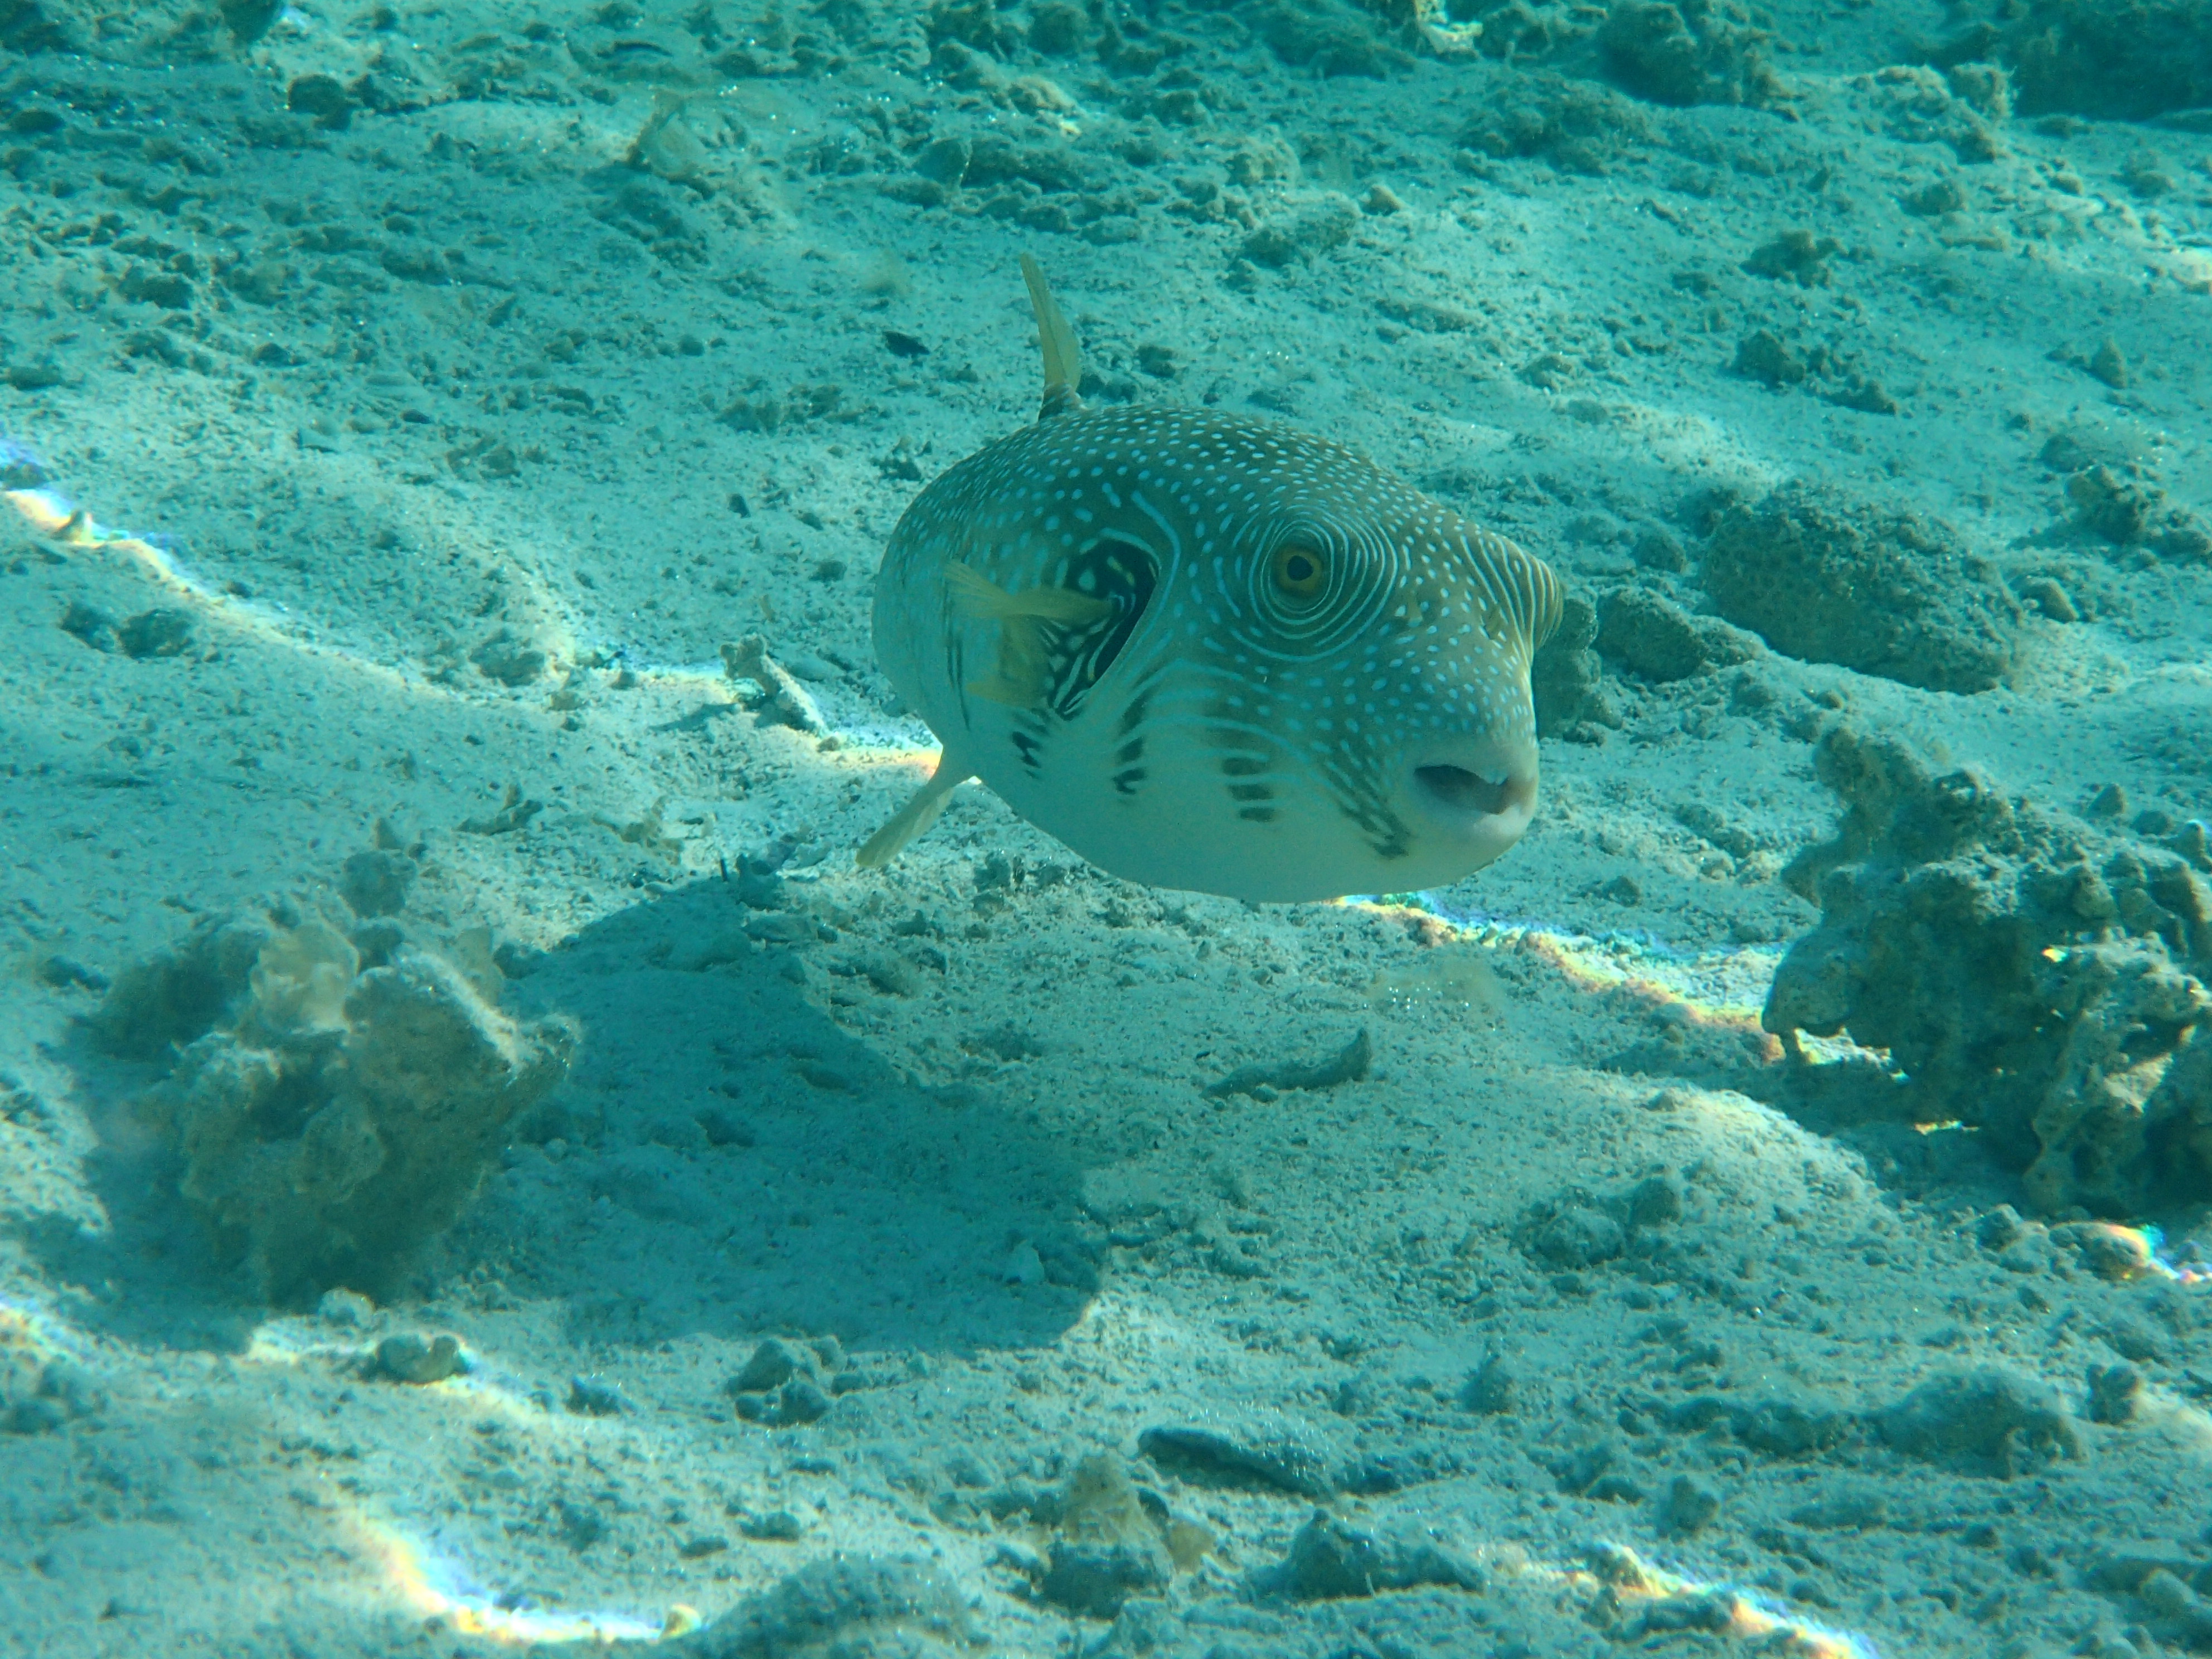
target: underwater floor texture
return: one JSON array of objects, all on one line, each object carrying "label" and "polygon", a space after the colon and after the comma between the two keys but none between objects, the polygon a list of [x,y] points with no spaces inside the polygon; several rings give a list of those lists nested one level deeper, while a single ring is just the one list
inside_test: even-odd
[{"label": "underwater floor texture", "polygon": [[[1547,0],[510,4],[0,3],[0,1654],[341,1659],[615,1649],[743,1659],[1589,1659],[1629,1653],[2128,1659],[2212,1650],[2212,5]],[[1543,789],[1528,833],[1496,863],[1440,890],[1256,905],[1116,879],[971,785],[887,868],[853,857],[929,771],[937,745],[877,664],[870,606],[893,526],[932,479],[1036,416],[1041,370],[1021,254],[1039,261],[1080,345],[1085,401],[1267,417],[1349,446],[1558,573],[1562,623],[1531,663]]]}]

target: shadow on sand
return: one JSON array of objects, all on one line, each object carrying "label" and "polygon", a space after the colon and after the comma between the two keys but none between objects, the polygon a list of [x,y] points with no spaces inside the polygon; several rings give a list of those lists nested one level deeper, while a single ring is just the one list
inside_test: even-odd
[{"label": "shadow on sand", "polygon": [[[974,1087],[919,1085],[817,1006],[832,988],[878,997],[865,975],[831,980],[823,968],[851,954],[833,938],[789,950],[750,942],[729,884],[711,878],[644,902],[592,925],[547,954],[504,956],[512,975],[501,1006],[520,1017],[558,1012],[581,1024],[583,1045],[569,1079],[514,1124],[514,1138],[457,1225],[392,1275],[386,1298],[488,1306],[558,1300],[567,1335],[580,1344],[647,1345],[694,1334],[734,1339],[770,1331],[836,1335],[850,1346],[951,1353],[1046,1343],[1077,1318],[1097,1279],[1078,1219],[1079,1156]],[[85,1030],[64,1055],[100,1139],[86,1173],[110,1220],[105,1232],[45,1223],[21,1231],[76,1322],[137,1344],[235,1352],[265,1315],[240,1271],[219,1257],[178,1191],[180,1160],[138,1123],[129,1103],[166,1069],[109,1059]],[[933,969],[919,968],[915,994],[927,996]]]}]

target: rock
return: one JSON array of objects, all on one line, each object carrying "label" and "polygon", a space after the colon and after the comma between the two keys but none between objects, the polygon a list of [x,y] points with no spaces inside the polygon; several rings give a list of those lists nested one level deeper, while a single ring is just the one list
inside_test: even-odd
[{"label": "rock", "polygon": [[106,1402],[91,1376],[73,1362],[51,1351],[28,1325],[0,1321],[0,1433],[30,1435],[53,1432],[99,1413]]},{"label": "rock", "polygon": [[1832,238],[1820,237],[1802,228],[1783,232],[1758,246],[1741,264],[1746,272],[1776,281],[1788,281],[1801,288],[1825,287],[1832,283],[1833,276],[1829,260],[1843,250]]},{"label": "rock", "polygon": [[1701,567],[1703,585],[1723,617],[1754,632],[1776,650],[1802,659],[1835,664],[1926,690],[1970,692],[1994,688],[2011,674],[2020,651],[2021,607],[1997,573],[1948,526],[1917,512],[1850,501],[1835,491],[1791,484],[1753,503],[1725,507],[1714,522]]},{"label": "rock", "polygon": [[845,1654],[859,1659],[950,1659],[971,1653],[979,1645],[972,1619],[957,1586],[932,1570],[906,1562],[840,1553],[810,1564],[699,1630],[663,1645],[675,1659],[786,1659],[787,1656]]},{"label": "rock", "polygon": [[1656,143],[1658,135],[1650,119],[1629,101],[1589,82],[1535,68],[1524,68],[1485,88],[1458,141],[1470,150],[1498,159],[1539,158],[1564,173],[1603,174],[1612,161]]},{"label": "rock", "polygon": [[1737,1440],[1756,1450],[1777,1457],[1801,1457],[1832,1448],[1847,1439],[1852,1429],[1850,1413],[1815,1399],[1771,1398],[1729,1411],[1730,1426]]},{"label": "rock", "polygon": [[1322,0],[1263,0],[1250,13],[1250,24],[1284,64],[1310,68],[1322,77],[1354,74],[1377,77],[1412,67],[1407,54],[1385,41],[1376,31],[1376,15],[1352,7],[1323,3]]},{"label": "rock", "polygon": [[1480,1568],[1472,1559],[1418,1533],[1375,1533],[1317,1510],[1293,1537],[1285,1560],[1267,1577],[1271,1588],[1295,1601],[1358,1598],[1426,1584],[1481,1592],[1486,1583]]},{"label": "rock", "polygon": [[403,909],[419,869],[415,861],[401,852],[375,848],[353,854],[345,860],[339,886],[340,893],[356,915],[366,919],[393,915]]},{"label": "rock", "polygon": [[447,1333],[427,1338],[416,1331],[388,1334],[376,1346],[372,1364],[374,1373],[392,1381],[419,1386],[437,1382],[467,1371],[469,1367],[458,1337]]},{"label": "rock", "polygon": [[524,633],[504,625],[471,650],[469,659],[485,677],[513,688],[527,685],[543,678],[553,665],[553,655],[545,644]]},{"label": "rock", "polygon": [[33,970],[40,982],[57,989],[81,989],[90,992],[106,992],[111,982],[96,969],[72,957],[63,953],[54,953],[39,958]]},{"label": "rock", "polygon": [[[2138,1229],[2098,1223],[2074,1223],[2051,1227],[2049,1235],[2051,1243],[2073,1248],[2081,1265],[2099,1277],[2115,1283],[2127,1283],[2153,1270],[2154,1259],[2148,1238]],[[2165,1084],[2173,1084],[2179,1073],[2181,1088],[2190,1096],[2191,1121],[2201,1129],[2212,1098],[2204,1087],[2212,1079],[2191,1051],[2186,1050],[2166,1068]],[[2118,1136],[2123,1147],[2136,1148],[2137,1125],[2124,1122]],[[2163,1088],[2151,1097],[2153,1102],[2163,1105],[2176,1097]],[[2047,1181],[2059,1172],[2032,1166],[2030,1174],[2039,1174]],[[2051,1127],[2059,1130],[2082,1127],[2078,1121],[2054,1123]],[[2107,1022],[2117,1029],[2126,1017]],[[2161,1114],[2160,1127],[2172,1128]],[[2108,1038],[2115,1033],[2108,1030],[2099,1034]],[[2208,1011],[2200,1009],[2198,1024]],[[2112,1057],[2124,1058],[2124,1049]]]},{"label": "rock", "polygon": [[2046,622],[2078,622],[2081,617],[2081,610],[2056,577],[2038,575],[2022,583],[2019,596],[2033,605]]},{"label": "rock", "polygon": [[1055,1533],[1046,1558],[1030,1567],[1042,1597],[1085,1617],[1112,1619],[1132,1596],[1150,1594],[1166,1588],[1178,1564],[1194,1565],[1211,1540],[1200,1529],[1172,1518],[1157,1495],[1139,1491],[1118,1455],[1094,1453],[1079,1461],[1064,1487],[1036,1507],[1040,1518],[1052,1522]]},{"label": "rock", "polygon": [[2055,1390],[2041,1382],[1993,1367],[1942,1375],[1920,1386],[1898,1403],[1875,1414],[1874,1421],[1883,1438],[1896,1449],[1922,1460],[2008,1478],[2081,1453],[2081,1434]]},{"label": "rock", "polygon": [[2212,563],[2212,531],[2201,518],[2176,502],[2134,468],[2123,470],[2102,464],[2091,465],[2067,477],[2066,495],[2074,510],[2070,528],[2080,537],[2122,548],[2142,550],[2173,562],[2195,564]]},{"label": "rock", "polygon": [[1650,1228],[1669,1224],[1680,1219],[1684,1212],[1686,1191],[1680,1177],[1669,1172],[1658,1172],[1638,1180],[1621,1195],[1620,1201],[1627,1214],[1627,1223],[1634,1228]]},{"label": "rock", "polygon": [[1610,1481],[1611,1474],[1619,1457],[1619,1448],[1609,1439],[1599,1439],[1583,1445],[1569,1454],[1552,1461],[1550,1467],[1560,1492],[1590,1496],[1601,1481]]},{"label": "rock", "polygon": [[1982,1248],[1992,1253],[2001,1253],[2020,1241],[2026,1231],[2022,1219],[2011,1205],[2000,1205],[1980,1218],[1975,1227],[1976,1239]]},{"label": "rock", "polygon": [[[2212,888],[2177,854],[2005,796],[1986,776],[1970,771],[1934,772],[1895,740],[1869,738],[1844,726],[1815,746],[1815,773],[1844,799],[1848,811],[1835,838],[1798,855],[1783,879],[1822,908],[1820,927],[1791,947],[1777,972],[1761,1022],[1774,1035],[1850,1033],[1856,1042],[1888,1049],[1918,1121],[1961,1121],[1980,1130],[1991,1153],[2021,1171],[2039,1206],[2130,1215],[2212,1195]],[[2143,1270],[2139,1235],[2088,1227],[2058,1235],[2118,1279]]]},{"label": "rock", "polygon": [[1608,1261],[1621,1255],[1626,1246],[1626,1232],[1618,1222],[1600,1210],[1575,1206],[1552,1217],[1538,1229],[1530,1245],[1531,1252],[1553,1266],[1571,1268],[1587,1267]]},{"label": "rock", "polygon": [[769,1337],[759,1342],[744,1366],[725,1386],[729,1393],[767,1393],[796,1376],[815,1376],[820,1372],[820,1361],[811,1350],[780,1338]]},{"label": "rock", "polygon": [[1081,51],[1091,40],[1092,26],[1089,13],[1066,0],[1049,0],[1032,9],[1027,33],[1028,43],[1040,52],[1051,55],[1065,55]]},{"label": "rock", "polygon": [[106,611],[82,599],[71,599],[57,624],[64,631],[98,651],[109,653],[117,648],[115,619]]},{"label": "rock", "polygon": [[1598,609],[1599,627],[1595,641],[1596,651],[1651,680],[1668,684],[1719,667],[1746,662],[1765,654],[1760,640],[1717,618],[1693,617],[1659,595],[1642,589],[1624,587],[1606,596]]},{"label": "rock", "polygon": [[749,635],[734,642],[725,642],[719,647],[726,674],[732,679],[749,679],[760,688],[769,712],[782,723],[815,737],[828,735],[829,728],[813,699],[797,678],[769,654],[763,635]]},{"label": "rock", "polygon": [[1310,1498],[1330,1497],[1338,1490],[1342,1461],[1339,1453],[1302,1425],[1266,1414],[1233,1427],[1184,1425],[1159,1425],[1145,1430],[1139,1437],[1139,1450],[1158,1463],[1192,1479],[1234,1486],[1258,1486]]},{"label": "rock", "polygon": [[2091,1421],[2106,1425],[2120,1425],[2134,1419],[2143,1392],[2143,1376],[2134,1364],[2118,1364],[2107,1366],[2093,1366],[2088,1369],[2087,1415]]},{"label": "rock", "polygon": [[1848,1412],[1819,1399],[1774,1396],[1752,1402],[1739,1401],[1717,1395],[1702,1395],[1680,1401],[1668,1409],[1665,1419],[1670,1429],[1695,1431],[1724,1421],[1739,1443],[1771,1456],[1790,1458],[1807,1456],[1838,1446],[1850,1437],[1854,1421]]},{"label": "rock", "polygon": [[1710,1524],[1718,1513],[1720,1498],[1709,1484],[1688,1475],[1675,1476],[1655,1506],[1655,1522],[1661,1533],[1683,1538],[1694,1536]]},{"label": "rock", "polygon": [[778,1510],[761,1515],[745,1515],[738,1521],[738,1530],[744,1537],[757,1541],[791,1542],[798,1540],[804,1534],[803,1523],[788,1510]]},{"label": "rock", "polygon": [[243,915],[206,919],[182,941],[119,973],[90,1024],[102,1047],[122,1058],[143,1060],[157,1060],[238,1017],[250,994],[250,981],[259,954],[275,931],[266,917]]},{"label": "rock", "polygon": [[1802,383],[1811,372],[1806,361],[1792,350],[1771,330],[1759,329],[1741,339],[1732,367],[1734,373],[1774,388]]},{"label": "rock", "polygon": [[2000,58],[2012,71],[2021,112],[2028,116],[2062,112],[2110,121],[2137,121],[2159,114],[2212,106],[2212,43],[2203,0],[2135,0],[2121,5],[2111,0],[2033,0],[2002,13],[2007,26],[1966,37],[1963,48]]},{"label": "rock", "polygon": [[1790,1511],[1788,1517],[1793,1523],[1815,1530],[1867,1530],[1886,1524],[1888,1516],[1888,1500],[1880,1490],[1870,1486],[1851,1485],[1830,1488],[1820,1497]]},{"label": "rock", "polygon": [[310,74],[292,79],[287,89],[287,106],[292,112],[312,117],[318,126],[327,131],[342,131],[349,127],[356,105],[341,82],[328,74]]},{"label": "rock", "polygon": [[116,629],[116,644],[125,655],[135,659],[177,656],[188,650],[193,642],[194,623],[190,613],[170,608],[155,608],[131,617]]},{"label": "rock", "polygon": [[830,1413],[833,1400],[813,1378],[793,1378],[777,1390],[774,1399],[774,1421],[781,1426],[817,1422]]},{"label": "rock", "polygon": [[1686,1188],[1679,1176],[1661,1170],[1597,1195],[1577,1188],[1532,1207],[1516,1234],[1521,1246],[1533,1257],[1552,1267],[1575,1270],[1601,1265],[1650,1243],[1644,1235],[1679,1220],[1685,1211]]},{"label": "rock", "polygon": [[1243,245],[1243,256],[1257,264],[1278,268],[1306,262],[1346,245],[1358,228],[1361,216],[1357,207],[1346,198],[1332,192],[1297,201],[1267,219],[1248,234]]},{"label": "rock", "polygon": [[998,1267],[995,1275],[1004,1283],[1032,1285],[1042,1283],[1046,1278],[1046,1268],[1041,1255],[1033,1243],[1024,1239],[1018,1243]]},{"label": "rock", "polygon": [[768,1426],[791,1426],[818,1421],[831,1410],[835,1376],[843,1366],[843,1352],[834,1338],[825,1336],[801,1345],[773,1337],[761,1340],[738,1374],[724,1385],[740,1418]]},{"label": "rock", "polygon": [[1586,726],[1619,727],[1622,717],[1603,687],[1603,666],[1593,646],[1599,629],[1596,612],[1589,601],[1571,593],[1563,602],[1561,623],[1550,640],[1535,653],[1531,669],[1531,684],[1539,735],[1545,737],[1571,737]]},{"label": "rock", "polygon": [[576,1414],[597,1417],[614,1417],[635,1412],[636,1407],[617,1386],[598,1376],[580,1375],[572,1377],[565,1403],[568,1410]]},{"label": "rock", "polygon": [[332,1324],[351,1327],[365,1326],[374,1317],[374,1307],[370,1299],[349,1289],[335,1287],[325,1291],[316,1303],[315,1314],[318,1318]]},{"label": "rock", "polygon": [[1082,1617],[1111,1620],[1131,1596],[1157,1592],[1165,1587],[1172,1576],[1171,1564],[1164,1544],[1155,1536],[1111,1540],[1056,1540],[1050,1547],[1046,1570],[1038,1585],[1038,1593],[1046,1600]]},{"label": "rock", "polygon": [[1658,103],[1678,106],[1712,103],[1766,106],[1786,100],[1788,93],[1764,52],[1770,34],[1754,26],[1748,10],[1733,0],[1613,0],[1598,39],[1607,75],[1626,90]]},{"label": "rock", "polygon": [[2100,1333],[2104,1341],[2124,1359],[2148,1364],[2163,1364],[2169,1358],[2169,1346],[2165,1337],[2148,1322],[2124,1311],[2106,1322]]},{"label": "rock", "polygon": [[1485,1415],[1507,1415],[1515,1410],[1521,1382],[1517,1370],[1501,1357],[1492,1355],[1466,1379],[1458,1398],[1463,1408]]},{"label": "rock", "polygon": [[192,1031],[168,1074],[136,1103],[140,1117],[171,1143],[183,1162],[182,1194],[208,1225],[219,1256],[246,1265],[260,1294],[274,1302],[308,1301],[336,1284],[377,1288],[390,1282],[412,1251],[456,1220],[507,1140],[509,1124],[564,1077],[579,1041],[574,1025],[556,1016],[521,1023],[500,1013],[472,973],[444,955],[403,945],[387,965],[362,970],[357,951],[335,927],[310,918],[289,926],[246,917],[202,926],[180,948],[122,976],[100,1017],[103,1030],[124,1028],[133,1008],[147,1014],[134,1046],[152,1029],[174,1041]]},{"label": "rock", "polygon": [[1291,1061],[1264,1062],[1244,1066],[1205,1090],[1207,1098],[1224,1098],[1236,1094],[1250,1094],[1263,1088],[1279,1091],[1324,1089],[1365,1078],[1371,1063],[1373,1047],[1369,1031],[1364,1026],[1336,1052],[1310,1063]]}]

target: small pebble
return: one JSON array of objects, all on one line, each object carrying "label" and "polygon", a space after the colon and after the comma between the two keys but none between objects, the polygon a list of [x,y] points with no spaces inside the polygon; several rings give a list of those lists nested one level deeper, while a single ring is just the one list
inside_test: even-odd
[{"label": "small pebble", "polygon": [[808,1349],[773,1336],[761,1340],[739,1371],[724,1386],[731,1394],[763,1393],[775,1389],[795,1375],[817,1373],[820,1363]]},{"label": "small pebble", "polygon": [[2106,1366],[2093,1366],[2088,1370],[2087,1415],[2094,1422],[2107,1425],[2121,1425],[2135,1419],[2143,1389],[2143,1376],[2135,1365],[2123,1363]]},{"label": "small pebble", "polygon": [[2023,595],[2046,619],[2061,623],[2075,623],[2081,620],[2080,613],[2063,587],[2053,578],[2043,577],[2030,580],[2022,590]]},{"label": "small pebble", "polygon": [[793,1542],[803,1535],[803,1528],[797,1517],[787,1510],[779,1510],[760,1516],[746,1515],[738,1521],[738,1530],[745,1538],[757,1541]]},{"label": "small pebble", "polygon": [[1602,1211],[1577,1206],[1553,1217],[1538,1230],[1529,1247],[1534,1254],[1555,1265],[1569,1268],[1586,1267],[1617,1258],[1626,1246],[1621,1226]]},{"label": "small pebble", "polygon": [[415,1385],[426,1385],[440,1382],[468,1370],[459,1338],[447,1333],[427,1338],[416,1332],[401,1332],[385,1337],[378,1345],[375,1354],[375,1370],[392,1380]]},{"label": "small pebble", "polygon": [[603,1417],[617,1415],[635,1410],[635,1407],[616,1386],[594,1376],[579,1376],[572,1378],[566,1406],[571,1413]]},{"label": "small pebble", "polygon": [[316,1305],[316,1317],[331,1323],[354,1326],[364,1325],[374,1316],[374,1305],[368,1297],[357,1292],[340,1287],[335,1287],[324,1292]]},{"label": "small pebble", "polygon": [[2136,1230],[2104,1222],[2071,1222],[2051,1227],[2047,1235],[2050,1243],[2075,1250],[2079,1266],[2112,1283],[2127,1283],[2152,1271],[2155,1261],[2148,1236]]},{"label": "small pebble", "polygon": [[2010,1204],[2002,1204],[1983,1215],[1976,1224],[1976,1237],[1982,1248],[1993,1253],[2001,1252],[2020,1241],[2025,1235],[2026,1229],[2019,1212]]},{"label": "small pebble", "polygon": [[1673,1480],[1657,1504],[1659,1527],[1662,1531],[1678,1537],[1692,1537],[1709,1525],[1718,1513],[1720,1498],[1710,1486],[1689,1475],[1678,1475]]},{"label": "small pebble", "polygon": [[1520,1381],[1515,1368],[1505,1359],[1493,1355],[1468,1376],[1459,1395],[1462,1407],[1485,1415],[1504,1415],[1514,1412]]}]

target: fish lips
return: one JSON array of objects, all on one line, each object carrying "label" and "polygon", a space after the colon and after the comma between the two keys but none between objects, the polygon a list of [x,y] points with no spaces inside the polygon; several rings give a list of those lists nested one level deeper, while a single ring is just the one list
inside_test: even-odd
[{"label": "fish lips", "polygon": [[1534,744],[1476,738],[1417,755],[1407,770],[1399,792],[1414,811],[1424,829],[1465,854],[1468,870],[1489,863],[1507,851],[1524,833],[1533,817],[1538,797],[1538,755]]}]

